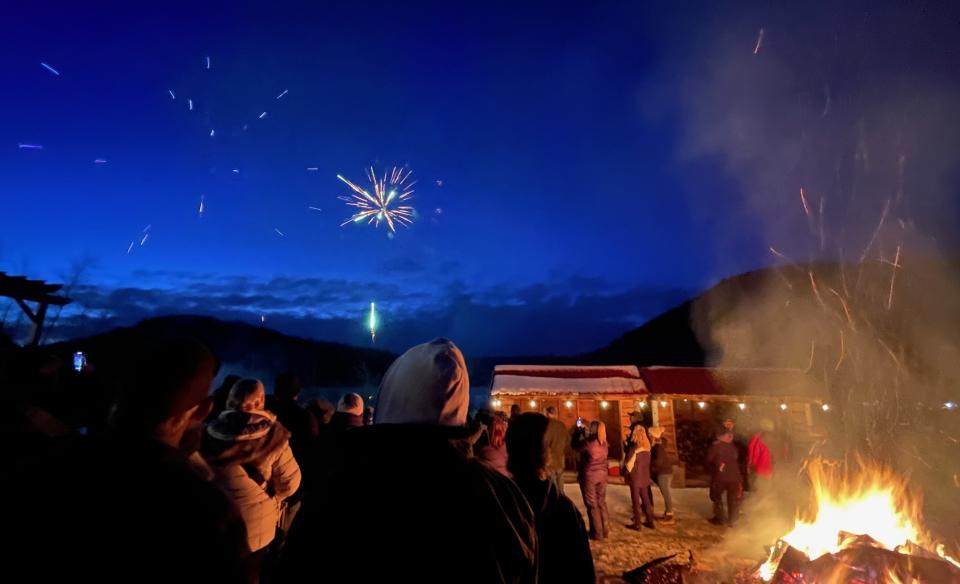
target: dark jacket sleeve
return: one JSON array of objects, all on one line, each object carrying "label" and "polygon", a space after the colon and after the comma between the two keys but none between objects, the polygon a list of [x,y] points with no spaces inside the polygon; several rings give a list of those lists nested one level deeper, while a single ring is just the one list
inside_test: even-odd
[{"label": "dark jacket sleeve", "polygon": [[563,497],[562,502],[563,507],[562,520],[566,527],[563,533],[569,533],[568,544],[564,554],[568,561],[567,570],[564,578],[564,582],[591,584],[596,583],[596,575],[592,555],[589,544],[588,533],[582,516],[570,499]]}]

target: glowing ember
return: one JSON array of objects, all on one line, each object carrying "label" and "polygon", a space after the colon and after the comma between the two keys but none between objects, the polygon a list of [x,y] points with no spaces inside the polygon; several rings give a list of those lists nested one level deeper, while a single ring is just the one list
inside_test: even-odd
[{"label": "glowing ember", "polygon": [[929,556],[935,554],[958,568],[958,563],[944,552],[943,546],[935,544],[923,529],[921,521],[921,499],[908,485],[905,479],[888,468],[858,460],[853,470],[845,464],[816,459],[807,464],[807,473],[812,487],[812,515],[798,518],[793,529],[781,538],[771,552],[768,560],[761,566],[756,575],[765,581],[771,581],[776,575],[781,561],[790,548],[803,554],[811,562],[829,554],[836,554],[869,540],[871,545],[892,552],[910,555],[924,553]]}]

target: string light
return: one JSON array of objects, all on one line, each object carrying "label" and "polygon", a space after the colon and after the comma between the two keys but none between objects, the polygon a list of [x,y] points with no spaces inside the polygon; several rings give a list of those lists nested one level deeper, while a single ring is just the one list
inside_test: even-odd
[{"label": "string light", "polygon": [[659,404],[661,408],[665,408],[668,406],[668,402],[666,401],[660,401]]},{"label": "string light", "polygon": [[830,411],[830,407],[829,404],[825,403],[821,405],[821,407],[822,411],[826,412]]},{"label": "string light", "polygon": [[607,409],[609,406],[609,402],[605,400],[602,400],[600,403],[601,408],[603,409]]},{"label": "string light", "polygon": [[948,401],[944,403],[943,407],[948,410],[953,410],[957,408],[957,404],[952,401]]},{"label": "string light", "polygon": [[747,407],[745,403],[742,402],[738,404],[738,408],[742,411],[746,409],[746,407]]},{"label": "string light", "polygon": [[781,411],[786,411],[788,407],[786,403],[781,403],[780,406]]},{"label": "string light", "polygon": [[532,400],[532,398],[529,403],[530,407],[534,408],[538,405],[537,404],[536,400]]},{"label": "string light", "polygon": [[697,402],[697,404],[700,409],[704,409],[706,407],[706,403],[704,401],[701,401]]},{"label": "string light", "polygon": [[639,408],[642,409],[646,409],[647,405],[647,403],[643,401],[639,402]]},{"label": "string light", "polygon": [[569,409],[571,409],[573,406],[573,401],[571,400],[566,400],[565,403],[565,407]]}]

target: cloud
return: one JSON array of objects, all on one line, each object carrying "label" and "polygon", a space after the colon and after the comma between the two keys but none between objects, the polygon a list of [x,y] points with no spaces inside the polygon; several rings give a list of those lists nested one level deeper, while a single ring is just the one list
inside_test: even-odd
[{"label": "cloud", "polygon": [[66,309],[48,340],[75,337],[133,324],[146,318],[172,314],[198,314],[259,325],[265,316],[264,325],[292,335],[364,346],[370,342],[365,320],[368,303],[375,297],[382,321],[377,336],[378,346],[397,351],[440,335],[454,338],[470,355],[571,354],[593,350],[690,296],[687,291],[667,288],[618,286],[599,279],[573,276],[546,283],[515,285],[502,283],[473,287],[458,278],[428,292],[393,284],[361,280],[281,277],[264,280],[248,276],[219,276],[156,272],[142,278],[149,286],[108,288],[80,285],[73,294],[77,302]]}]

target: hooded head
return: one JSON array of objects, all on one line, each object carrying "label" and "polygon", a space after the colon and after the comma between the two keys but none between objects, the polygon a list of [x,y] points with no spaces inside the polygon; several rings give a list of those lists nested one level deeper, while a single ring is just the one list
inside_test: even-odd
[{"label": "hooded head", "polygon": [[469,379],[463,355],[454,343],[446,339],[440,338],[409,349],[388,368],[381,384],[376,412],[376,423],[413,424],[434,424],[444,426],[461,426],[465,425],[469,404]]},{"label": "hooded head", "polygon": [[338,402],[337,407],[337,411],[346,413],[357,416],[362,416],[364,412],[364,404],[363,399],[358,393],[347,393],[342,396]]},{"label": "hooded head", "polygon": [[263,410],[265,401],[265,390],[262,382],[256,379],[249,378],[238,381],[231,389],[228,396],[226,404],[227,409],[250,412]]}]

